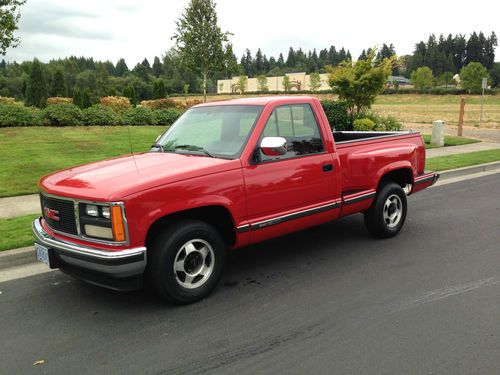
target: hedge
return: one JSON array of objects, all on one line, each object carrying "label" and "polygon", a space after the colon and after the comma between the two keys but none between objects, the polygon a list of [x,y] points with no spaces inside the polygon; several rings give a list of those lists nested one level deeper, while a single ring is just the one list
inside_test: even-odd
[{"label": "hedge", "polygon": [[163,109],[154,111],[153,110],[154,122],[157,125],[171,125],[182,115],[183,111],[179,109],[175,108],[171,108],[167,109]]},{"label": "hedge", "polygon": [[26,107],[22,105],[16,104],[9,104],[7,105],[0,105],[0,127],[23,126],[38,126],[43,125],[43,119],[42,112],[40,109],[32,107]]},{"label": "hedge", "polygon": [[338,131],[343,131],[352,130],[352,119],[348,112],[349,108],[349,104],[345,101],[341,101],[329,100],[326,99],[321,101],[321,103],[331,127]]},{"label": "hedge", "polygon": [[77,106],[73,104],[67,103],[61,103],[48,106],[43,111],[43,116],[47,125],[54,126],[68,126],[81,125],[83,118],[81,109]]},{"label": "hedge", "polygon": [[145,107],[138,107],[134,108],[130,108],[122,115],[121,123],[125,125],[155,125],[153,113],[149,108]]},{"label": "hedge", "polygon": [[121,120],[119,115],[110,107],[98,104],[91,107],[87,108],[82,111],[83,121],[83,125],[100,125],[104,126],[109,125],[116,125],[120,124]]}]

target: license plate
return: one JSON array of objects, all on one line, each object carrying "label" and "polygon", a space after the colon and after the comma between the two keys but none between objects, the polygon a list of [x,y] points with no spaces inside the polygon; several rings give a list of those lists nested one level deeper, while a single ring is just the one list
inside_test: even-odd
[{"label": "license plate", "polygon": [[49,253],[49,249],[37,243],[35,243],[35,248],[37,260],[41,262],[46,264],[46,265],[50,266]]}]

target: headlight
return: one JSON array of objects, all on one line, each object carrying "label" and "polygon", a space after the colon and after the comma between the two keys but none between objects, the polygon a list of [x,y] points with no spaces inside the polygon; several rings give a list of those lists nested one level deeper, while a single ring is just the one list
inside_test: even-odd
[{"label": "headlight", "polygon": [[127,240],[126,235],[126,221],[124,215],[124,211],[121,205],[113,204],[108,205],[80,203],[79,210],[80,214],[79,217],[81,234],[86,237],[118,242],[124,242]]}]

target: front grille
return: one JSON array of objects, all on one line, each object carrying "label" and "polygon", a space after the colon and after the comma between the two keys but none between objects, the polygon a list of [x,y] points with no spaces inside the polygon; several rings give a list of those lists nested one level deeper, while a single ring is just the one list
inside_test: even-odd
[{"label": "front grille", "polygon": [[[50,197],[41,194],[41,204],[43,217],[49,226],[53,229],[60,232],[75,235],[77,235],[77,227],[74,210],[74,203],[72,201]],[[60,220],[55,220],[47,216],[46,208],[51,209]]]}]

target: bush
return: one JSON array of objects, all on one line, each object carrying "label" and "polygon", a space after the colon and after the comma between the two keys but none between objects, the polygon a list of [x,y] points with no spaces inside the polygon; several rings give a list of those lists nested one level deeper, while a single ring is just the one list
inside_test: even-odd
[{"label": "bush", "polygon": [[0,104],[0,127],[15,126],[38,126],[43,125],[42,111],[36,108],[32,107],[26,107],[22,105],[18,104],[10,104],[8,105]]},{"label": "bush", "polygon": [[349,106],[347,102],[343,101],[338,101],[325,99],[321,101],[321,103],[331,127],[338,131],[343,131],[352,130],[352,120],[348,110]]},{"label": "bush", "polygon": [[122,124],[127,125],[155,125],[155,119],[151,110],[146,107],[138,107],[134,108],[130,108],[123,114],[122,119]]},{"label": "bush", "polygon": [[203,101],[201,100],[194,99],[192,100],[188,100],[184,102],[181,102],[177,103],[178,108],[185,109],[187,109],[193,106],[203,103]]},{"label": "bush", "polygon": [[109,107],[97,104],[82,111],[83,119],[83,124],[88,125],[118,125],[120,122],[120,116],[116,113]]},{"label": "bush", "polygon": [[73,99],[68,97],[51,97],[47,99],[47,105],[52,105],[56,104],[67,103],[71,104],[73,103]]},{"label": "bush", "polygon": [[73,104],[65,103],[59,103],[61,104],[56,104],[46,107],[43,112],[43,116],[48,125],[53,126],[65,126],[80,125],[82,122],[82,112],[79,107]]},{"label": "bush", "polygon": [[369,111],[364,111],[356,115],[354,122],[359,119],[368,119],[374,123],[374,128],[369,130],[382,131],[400,131],[403,125],[395,117],[391,116],[381,116]]},{"label": "bush", "polygon": [[183,111],[179,109],[175,108],[168,108],[170,109],[165,109],[157,110],[153,112],[155,124],[160,125],[171,125],[182,115]]},{"label": "bush", "polygon": [[115,113],[121,114],[127,111],[131,106],[131,104],[129,98],[125,97],[115,96],[109,96],[105,97],[100,98],[100,104],[104,106],[110,107]]},{"label": "bush", "polygon": [[19,104],[23,104],[19,102],[16,102],[16,99],[12,97],[8,97],[0,96],[0,104],[10,105]]},{"label": "bush", "polygon": [[148,108],[154,111],[155,110],[161,109],[174,108],[178,106],[176,102],[174,100],[170,99],[158,99],[154,100],[147,100],[141,101],[140,105]]},{"label": "bush", "polygon": [[375,130],[375,122],[368,118],[359,118],[353,121],[353,127],[355,131],[371,131]]}]

